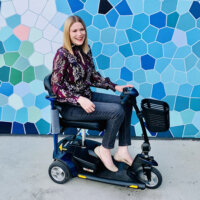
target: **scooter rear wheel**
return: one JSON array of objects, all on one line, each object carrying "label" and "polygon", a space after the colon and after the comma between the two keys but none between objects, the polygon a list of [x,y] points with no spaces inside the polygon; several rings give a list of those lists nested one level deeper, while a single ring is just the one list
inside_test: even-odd
[{"label": "scooter rear wheel", "polygon": [[141,169],[138,171],[137,172],[137,176],[140,181],[144,183],[145,183],[146,187],[150,189],[155,189],[157,188],[161,185],[162,181],[162,176],[158,169],[154,168],[153,166],[151,169],[151,181],[148,181],[147,176],[144,174],[143,169]]},{"label": "scooter rear wheel", "polygon": [[59,184],[63,184],[70,180],[71,176],[71,172],[70,171],[66,165],[67,164],[65,164],[61,162],[56,160],[56,161],[53,162],[49,167],[49,175],[51,179],[55,182]]}]

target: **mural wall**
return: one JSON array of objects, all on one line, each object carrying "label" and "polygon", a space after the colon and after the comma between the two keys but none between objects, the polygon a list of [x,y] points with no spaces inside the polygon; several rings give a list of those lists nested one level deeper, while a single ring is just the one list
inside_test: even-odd
[{"label": "mural wall", "polygon": [[[84,20],[87,26],[89,40],[92,50],[95,64],[98,71],[104,76],[109,76],[113,82],[120,84],[133,84],[140,92],[139,103],[142,98],[153,98],[166,101],[170,106],[171,127],[169,131],[164,133],[155,133],[155,137],[200,138],[200,7],[199,1],[185,0],[19,0],[1,0],[0,5],[0,128],[0,134],[48,134],[50,130],[50,108],[49,103],[45,98],[46,93],[43,86],[43,77],[52,71],[52,60],[57,49],[62,45],[63,23],[68,16],[74,14],[81,16]],[[132,126],[132,135],[141,136],[140,126],[133,111]],[[102,91],[100,88],[95,91]],[[105,92],[114,93],[112,91]]]}]

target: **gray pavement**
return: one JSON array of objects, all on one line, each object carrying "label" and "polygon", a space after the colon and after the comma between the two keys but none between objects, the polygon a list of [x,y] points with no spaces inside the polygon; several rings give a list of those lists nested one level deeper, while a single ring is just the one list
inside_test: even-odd
[{"label": "gray pavement", "polygon": [[[56,200],[61,199],[80,200],[78,199],[87,200],[106,200],[110,199],[119,200],[135,200],[189,200],[187,199],[195,200],[200,199],[200,141],[184,140],[151,140],[151,144],[152,148],[151,153],[159,163],[158,169],[161,171],[163,178],[163,183],[160,188],[153,190],[139,190],[115,186],[97,182],[75,178],[69,181],[68,183],[61,185],[55,183],[48,177],[48,168],[52,161],[53,139],[47,136],[42,137],[42,136],[35,137],[27,136],[0,136],[0,200]],[[133,147],[128,148],[133,156],[140,151],[140,146],[143,140],[132,140]]]}]

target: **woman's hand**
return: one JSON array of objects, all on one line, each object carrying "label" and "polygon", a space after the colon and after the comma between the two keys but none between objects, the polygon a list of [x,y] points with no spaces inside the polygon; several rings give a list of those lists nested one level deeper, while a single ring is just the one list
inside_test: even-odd
[{"label": "woman's hand", "polygon": [[87,98],[85,97],[81,96],[77,99],[79,100],[77,101],[81,106],[87,113],[91,113],[95,111],[95,104]]},{"label": "woman's hand", "polygon": [[127,85],[121,86],[116,85],[115,87],[115,91],[116,90],[119,92],[123,92],[123,88],[127,87],[131,87],[131,88],[135,86],[131,85]]}]

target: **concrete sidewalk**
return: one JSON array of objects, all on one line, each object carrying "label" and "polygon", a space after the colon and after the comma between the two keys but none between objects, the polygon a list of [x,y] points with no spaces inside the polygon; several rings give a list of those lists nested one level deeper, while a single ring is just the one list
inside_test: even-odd
[{"label": "concrete sidewalk", "polygon": [[[200,141],[182,140],[151,140],[152,149],[150,154],[153,155],[159,164],[158,168],[161,172],[163,177],[163,182],[160,188],[153,190],[138,190],[116,186],[106,184],[92,181],[75,178],[63,185],[56,184],[48,177],[48,168],[52,161],[53,140],[51,137],[11,136],[0,136],[0,200],[56,200],[60,199],[81,200],[108,200],[112,199],[117,200],[135,200],[189,200],[187,199],[195,200],[200,199]],[[137,153],[140,153],[140,145],[142,144],[142,140],[133,140],[132,143],[134,148],[130,147],[130,151],[133,156]]]}]

